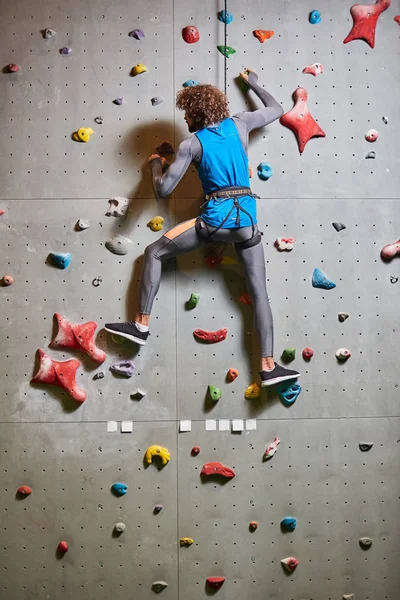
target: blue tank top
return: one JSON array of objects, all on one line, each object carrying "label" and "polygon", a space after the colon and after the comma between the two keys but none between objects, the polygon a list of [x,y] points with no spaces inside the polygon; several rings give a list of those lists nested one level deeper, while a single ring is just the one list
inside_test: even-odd
[{"label": "blue tank top", "polygon": [[[202,147],[202,159],[198,171],[202,184],[204,195],[225,187],[235,186],[250,187],[248,168],[248,159],[242,145],[235,123],[231,118],[227,118],[217,125],[200,130],[196,134]],[[200,215],[204,221],[214,227],[218,227],[234,205],[234,199],[212,199],[205,204],[203,213]],[[234,228],[252,226],[251,218],[244,212],[234,208],[230,216],[221,228]],[[239,197],[238,202],[252,217],[254,224],[257,224],[256,211],[256,200],[250,196]]]}]

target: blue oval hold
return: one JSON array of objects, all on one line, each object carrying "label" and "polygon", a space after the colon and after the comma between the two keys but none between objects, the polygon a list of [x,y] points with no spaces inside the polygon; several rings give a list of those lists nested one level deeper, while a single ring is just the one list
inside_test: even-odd
[{"label": "blue oval hold", "polygon": [[59,268],[64,269],[68,267],[70,263],[72,258],[72,254],[70,253],[50,253],[50,257],[54,264],[59,267]]},{"label": "blue oval hold", "polygon": [[201,85],[200,81],[194,80],[187,80],[187,81],[182,84],[182,85],[184,88],[199,85]]},{"label": "blue oval hold", "polygon": [[301,392],[301,386],[297,382],[284,389],[279,390],[278,393],[283,403],[288,406],[293,404],[297,399]]},{"label": "blue oval hold", "polygon": [[126,494],[128,490],[128,485],[124,483],[120,482],[117,482],[112,485],[112,489],[116,494],[121,496]]},{"label": "blue oval hold", "polygon": [[263,162],[262,162],[258,165],[257,169],[257,173],[259,178],[263,180],[267,180],[273,175],[273,171],[272,167],[269,163]]},{"label": "blue oval hold", "polygon": [[312,24],[316,24],[321,22],[321,15],[319,11],[318,10],[314,10],[310,13],[309,18],[309,22]]},{"label": "blue oval hold", "polygon": [[317,288],[328,289],[326,290],[331,289],[336,287],[336,284],[328,279],[325,274],[321,272],[318,268],[315,268],[313,272],[312,279],[312,286]]},{"label": "blue oval hold", "polygon": [[286,517],[281,520],[281,528],[287,531],[294,531],[296,527],[297,523],[297,522],[296,518],[292,517]]},{"label": "blue oval hold", "polygon": [[232,22],[233,18],[232,14],[229,12],[225,10],[221,10],[218,14],[218,20],[226,24],[228,24]]}]

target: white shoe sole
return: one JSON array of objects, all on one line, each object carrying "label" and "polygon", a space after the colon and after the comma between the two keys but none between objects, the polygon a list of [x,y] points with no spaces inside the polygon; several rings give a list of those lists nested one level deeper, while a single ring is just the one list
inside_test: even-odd
[{"label": "white shoe sole", "polygon": [[299,375],[286,375],[288,376],[283,376],[272,379],[266,381],[262,381],[261,385],[262,387],[266,387],[285,381],[293,379],[297,379],[301,376]]},{"label": "white shoe sole", "polygon": [[120,332],[117,332],[106,327],[105,326],[105,330],[113,334],[113,335],[117,335],[124,338],[134,342],[139,345],[143,345],[142,346],[146,344],[146,341],[143,340],[135,337],[135,336]]}]

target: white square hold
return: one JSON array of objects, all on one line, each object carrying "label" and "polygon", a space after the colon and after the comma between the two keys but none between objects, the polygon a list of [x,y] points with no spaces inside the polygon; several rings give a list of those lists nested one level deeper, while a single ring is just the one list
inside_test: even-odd
[{"label": "white square hold", "polygon": [[243,419],[233,419],[232,422],[232,431],[236,432],[239,431],[243,431],[244,429],[244,423]]},{"label": "white square hold", "polygon": [[246,419],[246,430],[249,431],[253,431],[257,429],[257,424],[256,419]]},{"label": "white square hold", "polygon": [[181,420],[180,423],[180,432],[190,432],[191,430],[191,420]]},{"label": "white square hold", "polygon": [[217,428],[217,424],[216,420],[206,420],[205,423],[205,430],[208,431],[216,431]]},{"label": "white square hold", "polygon": [[116,421],[108,421],[107,424],[107,432],[117,432],[118,430],[118,422]]},{"label": "white square hold", "polygon": [[220,419],[219,422],[219,431],[229,431],[230,429],[230,423],[229,419]]},{"label": "white square hold", "polygon": [[121,424],[121,432],[124,433],[131,433],[133,430],[133,422],[131,421],[122,421]]}]

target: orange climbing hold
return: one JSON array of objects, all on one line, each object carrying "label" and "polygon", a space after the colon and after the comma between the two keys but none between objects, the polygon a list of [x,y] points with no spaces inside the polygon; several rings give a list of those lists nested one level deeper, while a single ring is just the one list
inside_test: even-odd
[{"label": "orange climbing hold", "polygon": [[50,347],[60,347],[77,349],[86,352],[95,362],[102,363],[106,358],[105,352],[98,348],[94,340],[94,334],[97,327],[97,323],[93,321],[76,324],[72,324],[63,317],[59,313],[55,313],[55,317],[58,325],[58,333],[50,343]]},{"label": "orange climbing hold", "polygon": [[76,372],[81,363],[75,359],[70,359],[66,361],[56,361],[46,354],[42,349],[38,349],[40,361],[39,369],[35,376],[31,379],[31,383],[41,383],[54,385],[66,390],[75,401],[82,403],[86,398],[86,392],[77,385],[76,378]]},{"label": "orange climbing hold", "polygon": [[24,486],[26,485],[19,487],[17,491],[20,496],[27,496],[31,494],[32,493],[32,489],[28,486]]},{"label": "orange climbing hold", "polygon": [[237,378],[239,374],[238,370],[234,368],[230,368],[228,371],[227,376],[229,382],[232,382]]},{"label": "orange climbing hold", "polygon": [[310,113],[307,106],[308,93],[305,88],[296,88],[293,96],[295,104],[293,108],[280,117],[280,123],[293,131],[297,139],[300,154],[302,154],[307,143],[312,137],[325,137],[326,135],[313,118]]},{"label": "orange climbing hold", "polygon": [[270,30],[253,30],[253,35],[258,39],[260,43],[264,43],[267,39],[269,39],[274,35],[274,31]]}]

